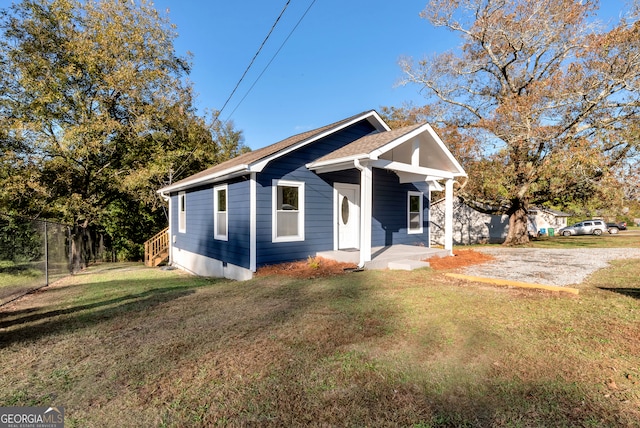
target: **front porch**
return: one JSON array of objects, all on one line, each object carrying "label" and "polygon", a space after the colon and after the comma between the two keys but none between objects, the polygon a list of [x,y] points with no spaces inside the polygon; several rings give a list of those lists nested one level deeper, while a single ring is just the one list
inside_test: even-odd
[{"label": "front porch", "polygon": [[[451,254],[449,250],[409,245],[391,245],[393,246],[375,247],[371,249],[371,260],[366,262],[364,266],[366,269],[377,270],[387,269],[406,270],[411,270],[429,266],[428,262],[422,262],[434,256],[445,257]],[[323,251],[316,254],[317,256],[336,261],[356,264],[360,263],[360,250],[352,250]]]}]

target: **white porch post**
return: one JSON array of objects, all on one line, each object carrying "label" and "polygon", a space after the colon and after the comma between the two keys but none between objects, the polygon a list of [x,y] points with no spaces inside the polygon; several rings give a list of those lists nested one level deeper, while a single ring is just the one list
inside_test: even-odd
[{"label": "white porch post", "polygon": [[362,165],[356,160],[355,166],[361,171],[360,190],[361,192],[360,199],[360,261],[359,266],[363,268],[365,263],[371,261],[371,247],[372,211],[372,200],[373,186],[372,167],[368,165]]},{"label": "white porch post", "polygon": [[447,179],[445,182],[445,217],[444,226],[445,230],[444,249],[448,251],[451,256],[453,253],[453,185],[454,179]]}]

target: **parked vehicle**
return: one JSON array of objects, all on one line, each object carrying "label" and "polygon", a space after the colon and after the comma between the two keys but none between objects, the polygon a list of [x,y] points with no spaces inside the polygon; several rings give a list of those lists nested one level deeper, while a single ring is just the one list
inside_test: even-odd
[{"label": "parked vehicle", "polygon": [[616,234],[621,230],[625,230],[627,229],[626,222],[621,222],[619,223],[606,223],[606,224],[608,228],[608,232],[611,234]]},{"label": "parked vehicle", "polygon": [[570,226],[559,229],[558,234],[563,236],[584,235],[589,235],[593,234],[598,236],[605,232],[609,230],[605,222],[601,220],[585,220]]}]

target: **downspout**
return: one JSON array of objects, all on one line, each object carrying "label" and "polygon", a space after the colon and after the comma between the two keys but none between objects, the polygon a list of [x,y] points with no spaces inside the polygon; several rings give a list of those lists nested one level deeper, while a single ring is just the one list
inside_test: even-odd
[{"label": "downspout", "polygon": [[257,269],[257,180],[256,182],[257,172],[251,172],[250,175],[250,247],[250,255],[249,270],[253,273],[255,273]]}]

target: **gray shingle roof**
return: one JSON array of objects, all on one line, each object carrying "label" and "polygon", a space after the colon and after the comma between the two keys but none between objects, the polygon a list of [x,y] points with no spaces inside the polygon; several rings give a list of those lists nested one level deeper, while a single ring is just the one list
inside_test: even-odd
[{"label": "gray shingle roof", "polygon": [[301,133],[287,138],[276,143],[257,150],[245,153],[207,169],[173,183],[170,187],[179,187],[180,185],[206,178],[210,176],[214,176],[218,173],[244,165],[249,165],[276,154],[304,141],[315,137],[334,128],[338,128],[343,125],[357,118],[373,112],[373,110],[358,114],[331,124],[312,130]]}]

